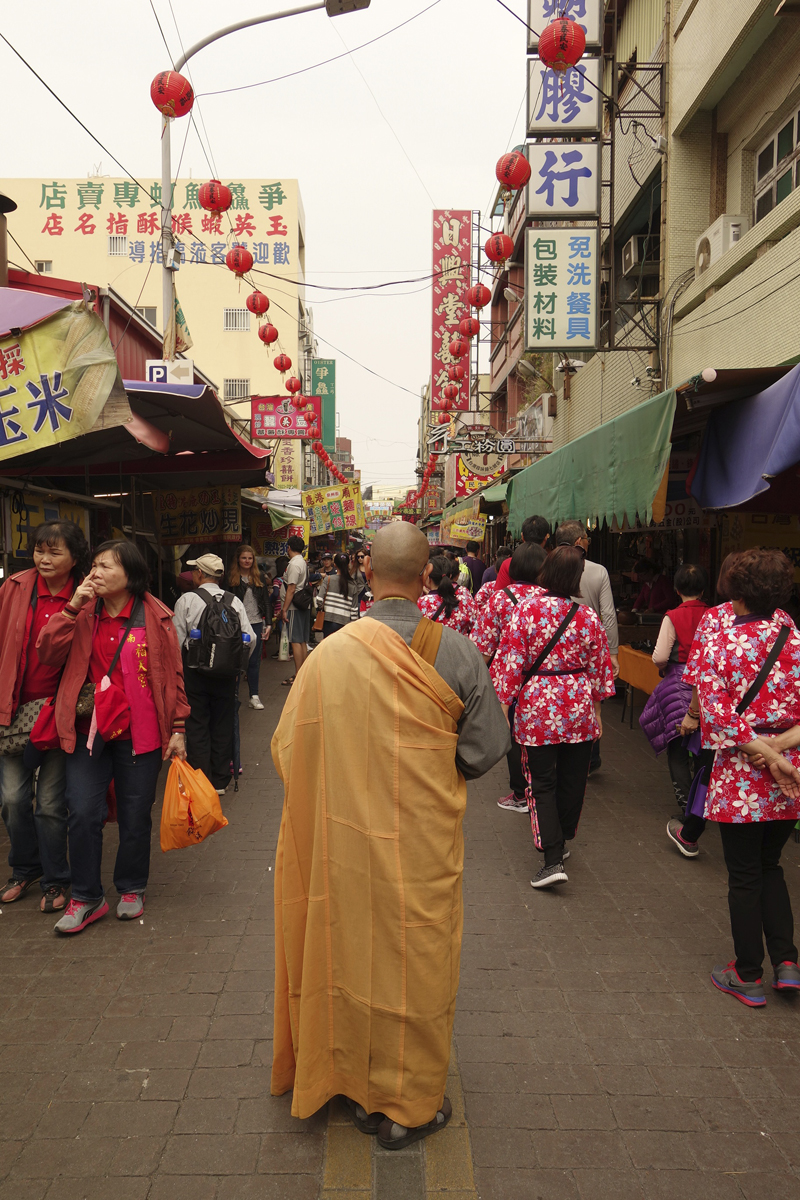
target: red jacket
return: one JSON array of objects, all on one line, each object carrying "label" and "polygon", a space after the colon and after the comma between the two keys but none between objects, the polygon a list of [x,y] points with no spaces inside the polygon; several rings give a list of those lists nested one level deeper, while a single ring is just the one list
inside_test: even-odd
[{"label": "red jacket", "polygon": [[0,589],[0,725],[9,726],[13,714],[17,680],[24,644],[26,623],[34,587],[39,577],[35,567],[11,576]]},{"label": "red jacket", "polygon": [[[75,708],[79,692],[88,675],[91,651],[95,604],[86,603],[76,618],[64,612],[54,615],[40,634],[36,647],[41,661],[54,665],[66,664],[56,699],[55,717],[62,748],[70,754],[74,751],[76,741],[75,726]],[[148,667],[164,754],[177,723],[180,732],[190,709],[185,694],[181,654],[170,610],[147,592],[143,597],[148,648]]]}]

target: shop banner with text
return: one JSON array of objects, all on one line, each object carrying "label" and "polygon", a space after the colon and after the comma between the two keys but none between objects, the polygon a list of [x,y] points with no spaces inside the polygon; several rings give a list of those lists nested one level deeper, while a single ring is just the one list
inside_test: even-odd
[{"label": "shop banner with text", "polygon": [[441,537],[444,542],[463,542],[476,541],[480,543],[484,538],[486,527],[486,515],[474,516],[468,513],[460,513],[450,518],[443,518],[441,524]]},{"label": "shop banner with text", "polygon": [[469,351],[460,359],[454,358],[449,349],[450,340],[459,332],[459,322],[474,313],[465,299],[471,280],[471,229],[472,215],[469,210],[434,210],[433,219],[432,344],[431,410],[441,409],[445,402],[441,391],[449,384],[448,368],[458,362],[465,370],[458,399],[450,403],[453,409],[465,411],[469,409],[470,387],[470,358]]},{"label": "shop banner with text", "polygon": [[365,524],[364,508],[359,483],[340,486],[312,489],[303,493],[303,505],[305,513],[311,524],[311,537],[333,532],[349,531],[363,528]]},{"label": "shop banner with text", "polygon": [[251,440],[276,438],[285,439],[311,438],[310,429],[314,427],[321,428],[321,402],[319,396],[303,397],[303,407],[299,409],[293,407],[289,396],[280,396],[266,397],[252,396],[251,401]]},{"label": "shop banner with text", "polygon": [[237,543],[242,541],[241,508],[241,490],[239,486],[225,485],[175,491],[160,491],[156,497],[162,544],[167,545],[230,542]]},{"label": "shop banner with text", "polygon": [[293,522],[276,533],[268,529],[269,521],[260,522],[256,521],[253,527],[253,537],[254,547],[257,553],[266,557],[277,557],[281,555],[288,555],[288,538],[294,536],[301,536],[306,546],[305,558],[306,557],[310,534],[310,526],[307,520]]}]

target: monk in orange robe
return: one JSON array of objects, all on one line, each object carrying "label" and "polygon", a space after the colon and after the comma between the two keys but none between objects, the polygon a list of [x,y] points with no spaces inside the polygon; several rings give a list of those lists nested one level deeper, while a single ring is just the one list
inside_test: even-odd
[{"label": "monk in orange robe", "polygon": [[[452,1108],[444,1095],[458,982],[462,928],[463,817],[466,804],[466,779],[482,775],[505,755],[510,745],[509,729],[480,653],[463,635],[421,617],[416,603],[430,570],[428,542],[411,523],[395,523],[376,533],[368,574],[376,601],[366,616],[325,639],[299,671],[272,742],[273,761],[286,789],[275,871],[276,968],[272,1094],[293,1090],[292,1115],[307,1118],[335,1095],[343,1095],[356,1126],[392,1150],[445,1127]],[[350,767],[355,760],[364,766],[356,782]]]}]

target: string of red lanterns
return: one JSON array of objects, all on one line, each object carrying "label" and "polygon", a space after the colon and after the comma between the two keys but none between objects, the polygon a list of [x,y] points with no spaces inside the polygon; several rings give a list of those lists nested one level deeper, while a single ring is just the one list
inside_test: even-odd
[{"label": "string of red lanterns", "polygon": [[432,453],[424,470],[421,484],[417,491],[408,493],[404,502],[397,507],[402,511],[405,510],[413,510],[421,499],[422,500],[429,490],[432,476],[436,468],[438,461],[438,454]]}]

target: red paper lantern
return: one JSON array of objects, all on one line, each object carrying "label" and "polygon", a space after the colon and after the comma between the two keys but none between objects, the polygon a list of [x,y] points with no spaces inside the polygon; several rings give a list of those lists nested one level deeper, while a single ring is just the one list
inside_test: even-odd
[{"label": "red paper lantern", "polygon": [[309,428],[309,435],[313,438],[319,437],[320,431],[318,426],[314,425]]},{"label": "red paper lantern", "polygon": [[269,310],[269,300],[267,296],[258,290],[254,290],[254,292],[246,298],[246,307],[250,312],[259,317]]},{"label": "red paper lantern", "polygon": [[449,383],[443,389],[442,393],[446,400],[454,401],[459,398],[460,390],[457,384]]},{"label": "red paper lantern", "polygon": [[[302,383],[300,379],[295,376],[291,376],[285,383],[286,389],[291,393],[297,393],[301,391],[302,387]],[[303,397],[297,397],[302,403]]]},{"label": "red paper lantern", "polygon": [[198,201],[204,210],[215,213],[221,213],[227,211],[232,203],[232,190],[218,180],[212,180],[200,186],[198,190]]},{"label": "red paper lantern", "polygon": [[235,243],[231,250],[227,253],[225,261],[229,269],[240,279],[243,275],[251,270],[254,262],[252,254],[243,246]]},{"label": "red paper lantern", "polygon": [[488,287],[482,284],[478,284],[470,288],[467,293],[467,301],[471,306],[479,309],[488,304],[491,298],[491,293]]},{"label": "red paper lantern", "polygon": [[281,353],[275,357],[273,364],[279,372],[284,373],[292,368],[292,360],[288,355]]},{"label": "red paper lantern", "polygon": [[475,317],[469,317],[462,320],[459,324],[460,333],[465,337],[469,339],[477,335],[480,330],[480,323]]},{"label": "red paper lantern", "polygon": [[501,233],[495,233],[487,241],[484,248],[487,258],[491,261],[497,263],[501,263],[513,256],[514,244],[512,240],[507,234]]},{"label": "red paper lantern", "polygon": [[560,17],[545,28],[539,38],[538,53],[540,59],[545,66],[557,72],[564,72],[575,65],[582,58],[586,44],[585,34],[581,26],[567,17]]},{"label": "red paper lantern", "polygon": [[453,358],[458,359],[462,357],[467,353],[468,347],[468,342],[462,337],[457,335],[449,341],[449,352]]},{"label": "red paper lantern", "polygon": [[273,325],[268,323],[259,327],[258,332],[258,337],[267,345],[274,343],[278,339],[279,335],[278,329]]},{"label": "red paper lantern", "polygon": [[517,151],[503,155],[496,164],[496,176],[501,185],[510,190],[515,191],[526,185],[531,176],[531,167],[525,155]]},{"label": "red paper lantern", "polygon": [[152,81],[150,91],[151,98],[154,104],[164,117],[169,118],[181,117],[186,115],[191,111],[194,100],[194,93],[191,85],[185,77],[174,71],[162,71]]},{"label": "red paper lantern", "polygon": [[291,406],[296,410],[299,410],[302,405],[303,397],[296,395],[292,395],[290,401]]},{"label": "red paper lantern", "polygon": [[460,383],[465,377],[465,367],[459,363],[449,366],[447,374],[449,381],[455,383]]}]

